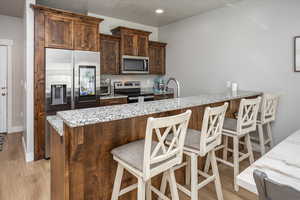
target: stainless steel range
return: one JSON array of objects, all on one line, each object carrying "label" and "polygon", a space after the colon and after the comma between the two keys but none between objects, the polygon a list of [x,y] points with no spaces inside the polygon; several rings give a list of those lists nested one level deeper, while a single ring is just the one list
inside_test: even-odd
[{"label": "stainless steel range", "polygon": [[124,82],[115,82],[114,85],[114,92],[115,94],[126,95],[128,96],[128,103],[134,103],[148,101],[153,101],[154,99],[154,94],[152,90],[142,90],[141,87],[141,83],[138,81],[128,81]]}]

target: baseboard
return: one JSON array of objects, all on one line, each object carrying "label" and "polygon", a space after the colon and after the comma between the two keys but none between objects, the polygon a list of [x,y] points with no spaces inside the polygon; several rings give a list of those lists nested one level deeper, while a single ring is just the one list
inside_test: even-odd
[{"label": "baseboard", "polygon": [[16,126],[8,128],[8,134],[19,132],[22,132],[24,130],[23,126]]},{"label": "baseboard", "polygon": [[24,148],[25,160],[26,162],[30,162],[34,161],[34,156],[33,152],[31,152],[27,153],[25,141],[23,136],[22,136],[23,150]]}]

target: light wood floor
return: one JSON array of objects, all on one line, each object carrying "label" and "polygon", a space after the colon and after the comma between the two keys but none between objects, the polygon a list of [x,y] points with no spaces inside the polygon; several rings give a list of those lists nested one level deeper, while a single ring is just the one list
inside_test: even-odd
[{"label": "light wood floor", "polygon": [[[4,151],[0,153],[0,200],[50,200],[50,162],[45,160],[30,163],[26,163],[24,159],[24,154],[20,132],[15,134],[10,134],[4,147]],[[219,165],[224,198],[226,200],[256,200],[257,198],[255,195],[242,189],[238,193],[234,192],[232,183],[233,169],[223,165]],[[212,200],[216,199],[216,196],[213,183],[199,191],[199,200]],[[180,200],[188,200],[189,198],[182,194],[180,194]],[[242,164],[246,165],[242,169],[249,163],[246,161]]]}]

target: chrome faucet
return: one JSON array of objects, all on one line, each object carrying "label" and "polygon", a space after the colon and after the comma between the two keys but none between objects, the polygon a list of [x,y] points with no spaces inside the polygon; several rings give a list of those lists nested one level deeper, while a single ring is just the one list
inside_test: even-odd
[{"label": "chrome faucet", "polygon": [[167,82],[166,85],[166,90],[168,90],[168,84],[172,81],[174,81],[176,83],[177,97],[177,98],[180,97],[180,85],[178,81],[178,79],[177,81],[174,77],[170,77]]}]

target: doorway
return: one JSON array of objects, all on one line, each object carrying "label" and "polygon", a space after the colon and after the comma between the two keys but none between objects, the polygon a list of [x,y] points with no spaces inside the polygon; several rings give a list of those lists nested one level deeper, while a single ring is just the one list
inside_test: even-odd
[{"label": "doorway", "polygon": [[0,45],[0,133],[7,133],[7,82],[8,60],[8,46],[2,45]]}]

